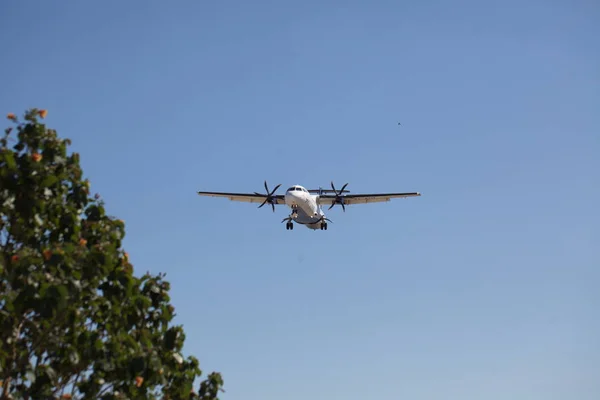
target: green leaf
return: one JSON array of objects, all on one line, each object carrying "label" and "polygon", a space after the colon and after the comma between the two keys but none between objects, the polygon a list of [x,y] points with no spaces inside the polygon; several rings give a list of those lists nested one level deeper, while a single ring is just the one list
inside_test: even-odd
[{"label": "green leaf", "polygon": [[57,183],[59,179],[56,175],[47,175],[42,181],[40,186],[45,187],[50,187]]},{"label": "green leaf", "polygon": [[9,170],[13,170],[17,167],[15,159],[13,153],[10,151],[6,149],[2,151],[2,158],[6,163],[6,165]]}]

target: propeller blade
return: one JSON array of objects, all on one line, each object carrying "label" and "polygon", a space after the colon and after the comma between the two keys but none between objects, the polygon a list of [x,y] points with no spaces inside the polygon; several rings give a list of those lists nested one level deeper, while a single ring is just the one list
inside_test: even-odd
[{"label": "propeller blade", "polygon": [[331,207],[330,205],[329,209],[333,208],[335,204],[339,202],[339,203],[342,207],[342,208],[345,213],[345,207],[343,199],[343,193],[348,183],[345,183],[342,187],[340,191],[338,192],[335,187],[333,181],[331,181],[331,186],[335,194],[335,198],[332,202]]},{"label": "propeller blade", "polygon": [[[275,208],[273,200],[273,195],[277,189],[282,185],[280,184],[276,185],[274,189],[270,192],[268,186],[266,179],[264,182],[264,186],[266,191],[266,197],[265,199],[258,208],[264,207],[263,206],[267,203],[268,203],[272,206],[273,212],[275,212]],[[261,196],[264,195],[257,192],[253,192],[257,195]]]},{"label": "propeller blade", "polygon": [[321,216],[321,218],[316,222],[319,223],[317,222],[327,221],[332,223],[334,222],[330,220],[330,219],[323,216]]},{"label": "propeller blade", "polygon": [[275,192],[281,185],[282,184],[278,184],[273,190],[274,191],[270,192],[270,196],[272,196]]}]

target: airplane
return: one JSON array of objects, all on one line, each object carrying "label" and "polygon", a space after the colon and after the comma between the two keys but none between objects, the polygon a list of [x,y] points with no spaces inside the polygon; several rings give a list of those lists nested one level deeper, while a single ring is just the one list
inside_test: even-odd
[{"label": "airplane", "polygon": [[262,207],[267,203],[271,205],[274,213],[276,205],[285,205],[291,208],[291,214],[280,222],[287,222],[286,229],[293,230],[295,222],[313,230],[327,230],[329,221],[324,212],[322,206],[330,204],[329,209],[339,203],[345,213],[345,205],[363,204],[389,201],[393,198],[401,198],[421,196],[420,192],[396,193],[356,194],[344,194],[350,192],[346,189],[347,183],[338,191],[331,181],[331,190],[322,188],[309,190],[300,185],[294,185],[288,188],[285,194],[274,194],[281,185],[280,183],[270,192],[266,180],[264,183],[266,194],[255,193],[238,193],[197,191],[198,195],[204,196],[228,198],[232,201],[255,203],[261,203],[258,208]]}]

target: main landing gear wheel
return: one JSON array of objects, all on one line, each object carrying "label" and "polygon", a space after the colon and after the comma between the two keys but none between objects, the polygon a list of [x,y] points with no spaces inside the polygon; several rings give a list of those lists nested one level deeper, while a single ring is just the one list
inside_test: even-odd
[{"label": "main landing gear wheel", "polygon": [[293,230],[294,225],[293,224],[292,222],[288,222],[286,225],[286,230]]},{"label": "main landing gear wheel", "polygon": [[320,229],[323,230],[327,230],[328,225],[326,224],[328,223],[321,223]]}]

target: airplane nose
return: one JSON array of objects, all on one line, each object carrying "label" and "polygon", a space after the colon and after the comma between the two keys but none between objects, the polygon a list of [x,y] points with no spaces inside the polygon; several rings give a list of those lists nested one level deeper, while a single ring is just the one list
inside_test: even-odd
[{"label": "airplane nose", "polygon": [[288,200],[294,203],[298,201],[298,194],[294,191],[288,191],[286,194],[286,198],[290,199]]}]

